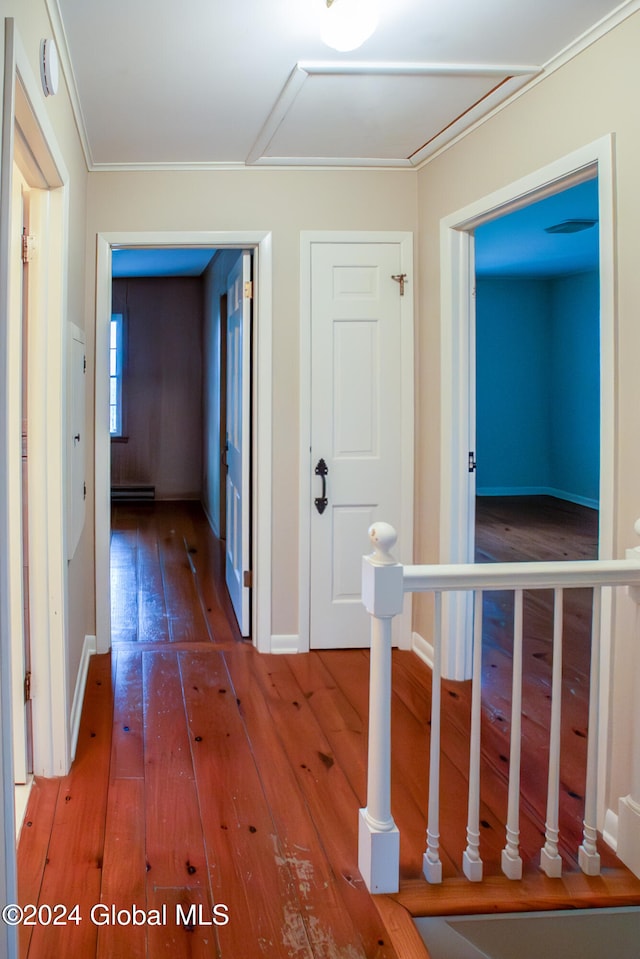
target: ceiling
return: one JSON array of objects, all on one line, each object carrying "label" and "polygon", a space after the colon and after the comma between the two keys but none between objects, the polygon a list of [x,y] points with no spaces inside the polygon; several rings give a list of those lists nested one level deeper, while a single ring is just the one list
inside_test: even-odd
[{"label": "ceiling", "polygon": [[[598,204],[598,180],[593,178],[480,226],[474,230],[476,273],[482,276],[556,276],[599,269]],[[576,232],[547,233],[545,229],[568,221],[585,221],[594,224]]]},{"label": "ceiling", "polygon": [[328,15],[324,0],[133,0],[46,0],[88,163],[91,170],[312,165],[414,167],[518,89],[558,66],[625,17],[635,0],[487,0],[382,0],[379,27],[358,51],[340,54],[325,46],[319,36],[322,18]]}]

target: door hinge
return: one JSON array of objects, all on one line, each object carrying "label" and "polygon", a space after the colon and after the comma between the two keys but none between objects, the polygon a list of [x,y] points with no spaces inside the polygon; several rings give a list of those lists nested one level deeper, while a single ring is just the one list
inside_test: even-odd
[{"label": "door hinge", "polygon": [[85,373],[86,375],[87,363],[86,355],[83,355],[83,373]]},{"label": "door hinge", "polygon": [[253,587],[253,578],[251,570],[245,570],[243,574],[243,583],[244,587],[249,589]]},{"label": "door hinge", "polygon": [[253,281],[246,281],[244,285],[244,298],[249,300],[253,299]]},{"label": "door hinge", "polygon": [[477,465],[474,451],[470,451],[468,457],[468,470],[470,474],[476,471]]},{"label": "door hinge", "polygon": [[28,264],[33,258],[36,246],[36,237],[23,232],[22,237],[22,260],[23,264]]},{"label": "door hinge", "polygon": [[86,482],[83,482],[83,500],[86,500],[87,492]]},{"label": "door hinge", "polygon": [[31,701],[31,671],[27,671],[25,674],[24,683],[24,703]]}]

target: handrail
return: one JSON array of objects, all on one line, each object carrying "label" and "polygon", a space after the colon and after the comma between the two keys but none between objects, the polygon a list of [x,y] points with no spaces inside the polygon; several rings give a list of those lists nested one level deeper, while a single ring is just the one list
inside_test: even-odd
[{"label": "handrail", "polygon": [[[560,876],[562,865],[557,846],[559,776],[562,622],[563,589],[585,587],[594,589],[587,773],[583,843],[579,850],[580,867],[587,875],[598,875],[601,865],[596,843],[597,739],[600,660],[600,596],[603,587],[628,586],[631,597],[640,605],[640,547],[626,550],[626,559],[613,560],[442,565],[400,565],[390,553],[397,539],[396,531],[386,523],[375,523],[368,532],[375,551],[362,559],[362,600],[372,618],[367,806],[359,811],[359,869],[370,892],[393,893],[399,889],[399,833],[392,816],[390,803],[391,735],[391,622],[402,611],[405,592],[433,592],[436,598],[431,729],[429,814],[423,872],[429,882],[441,882],[442,869],[439,857],[439,808],[440,664],[441,660],[440,613],[442,591],[473,591],[475,597],[469,814],[463,868],[468,880],[479,881],[482,877],[478,830],[482,611],[482,591],[509,589],[515,591],[514,656],[508,820],[502,862],[503,871],[511,879],[521,878],[522,866],[519,851],[520,708],[522,681],[522,592],[527,589],[553,589],[555,606],[553,643],[554,661],[546,833],[539,863],[548,876]],[[624,812],[640,819],[640,763]],[[640,519],[634,529],[640,537]],[[629,818],[631,831],[636,821]]]},{"label": "handrail", "polygon": [[403,592],[427,592],[460,590],[543,589],[560,587],[627,586],[640,586],[640,561],[636,567],[632,560],[528,562],[440,565],[415,565],[403,567]]}]

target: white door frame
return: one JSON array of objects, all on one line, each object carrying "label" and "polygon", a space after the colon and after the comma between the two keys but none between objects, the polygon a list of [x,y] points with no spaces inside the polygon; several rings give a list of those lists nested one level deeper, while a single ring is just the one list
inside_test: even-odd
[{"label": "white door frame", "polygon": [[[283,637],[283,651],[304,652],[310,649],[311,569],[312,470],[311,453],[311,251],[313,243],[400,243],[402,264],[409,274],[401,301],[402,356],[402,460],[401,483],[402,489],[401,522],[394,554],[399,562],[413,563],[414,413],[414,278],[416,274],[414,267],[413,234],[409,232],[386,231],[302,231],[300,251],[300,440],[298,589],[299,593],[299,636]],[[400,623],[399,645],[403,648],[412,648],[411,595],[407,593]],[[367,551],[367,544],[363,544],[363,553]]]},{"label": "white door frame", "polygon": [[253,249],[255,277],[254,320],[254,372],[252,446],[252,568],[254,572],[254,590],[252,606],[252,640],[259,652],[271,652],[271,575],[272,395],[272,239],[269,231],[123,232],[98,233],[97,238],[95,376],[95,584],[97,652],[106,652],[110,647],[110,462],[109,401],[109,328],[111,314],[112,252],[113,247],[195,247]]},{"label": "white door frame", "polygon": [[[470,547],[474,540],[467,482],[469,449],[470,327],[475,308],[472,293],[476,281],[473,268],[474,230],[477,226],[597,175],[599,202],[600,349],[600,463],[599,559],[613,558],[614,540],[615,445],[615,264],[613,135],[607,135],[441,220],[441,375],[442,379],[441,454],[441,510],[440,563],[474,562]],[[470,600],[467,594],[449,594],[442,610],[443,639],[443,675],[461,680],[471,675],[472,642]],[[606,752],[610,694],[612,603],[611,591],[604,591],[602,607],[599,754],[599,774],[601,783],[606,771]]]}]

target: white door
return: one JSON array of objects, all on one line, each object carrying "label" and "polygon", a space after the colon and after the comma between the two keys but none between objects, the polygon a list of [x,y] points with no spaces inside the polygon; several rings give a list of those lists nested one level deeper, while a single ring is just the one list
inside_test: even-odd
[{"label": "white door", "polygon": [[226,582],[242,635],[246,637],[250,635],[250,530],[251,518],[250,501],[251,437],[250,433],[251,401],[251,253],[243,252],[228,277],[227,294],[227,430],[226,523]]},{"label": "white door", "polygon": [[403,359],[413,324],[405,322],[410,265],[403,262],[403,245],[397,242],[319,242],[311,244],[311,436],[310,643],[312,648],[366,647],[370,641],[370,621],[361,601],[361,557],[371,550],[367,529],[376,520],[390,522],[399,532],[403,526],[403,484],[406,480],[405,429],[412,433],[403,398]]},{"label": "white door", "polygon": [[22,230],[28,231],[27,185],[18,168],[14,164],[12,187],[12,215],[10,297],[10,333],[8,350],[12,373],[10,383],[15,409],[11,409],[11,431],[17,436],[19,431],[22,456],[20,463],[12,467],[14,502],[21,504],[21,509],[10,517],[11,599],[13,698],[13,725],[14,779],[17,784],[26,783],[31,767],[30,749],[31,737],[31,706],[27,694],[27,677],[30,673],[29,617],[29,597],[27,477],[28,470],[27,389],[26,373],[28,367],[26,350],[28,305],[27,300],[26,271],[22,259]]}]

